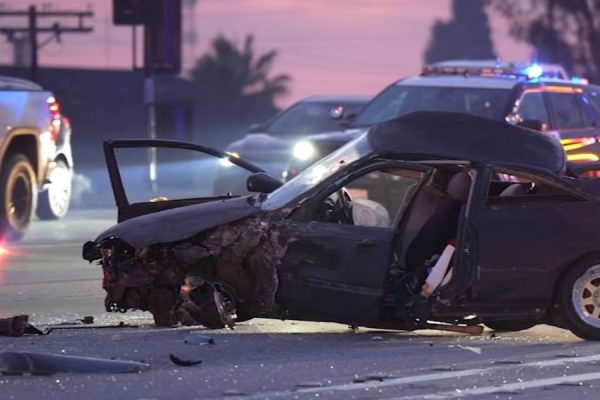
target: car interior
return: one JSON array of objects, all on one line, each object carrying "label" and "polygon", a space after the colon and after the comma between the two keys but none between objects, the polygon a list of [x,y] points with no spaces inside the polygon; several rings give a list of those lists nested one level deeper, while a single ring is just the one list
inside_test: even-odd
[{"label": "car interior", "polygon": [[571,201],[583,201],[586,199],[571,191],[552,182],[544,180],[539,177],[524,173],[505,170],[496,167],[492,172],[493,179],[490,183],[486,204],[488,208],[495,209],[536,207],[545,206]]}]

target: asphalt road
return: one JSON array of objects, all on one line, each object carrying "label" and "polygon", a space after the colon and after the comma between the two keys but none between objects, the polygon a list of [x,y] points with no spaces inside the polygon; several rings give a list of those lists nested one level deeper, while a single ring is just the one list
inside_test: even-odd
[{"label": "asphalt road", "polygon": [[[479,336],[423,331],[408,333],[360,329],[354,332],[344,325],[287,321],[254,320],[238,325],[235,330],[206,331],[199,328],[155,329],[147,313],[108,314],[103,311],[100,267],[86,263],[80,257],[81,243],[91,238],[114,221],[113,211],[74,211],[64,221],[34,223],[31,232],[23,242],[10,247],[0,262],[0,317],[25,312],[37,327],[74,321],[88,315],[95,316],[95,325],[103,326],[124,322],[138,328],[88,328],[54,330],[46,336],[0,337],[0,350],[39,352],[147,362],[151,369],[139,373],[117,374],[58,373],[48,376],[0,376],[0,399],[214,399],[218,398],[271,399],[436,399],[461,398],[484,399],[596,399],[600,388],[600,343],[583,342],[564,330],[541,326],[522,332],[501,334],[488,331]],[[200,333],[213,339],[215,344],[185,344],[185,338],[192,333]],[[177,366],[170,361],[169,353],[184,359],[203,361],[199,365],[187,367]]]}]

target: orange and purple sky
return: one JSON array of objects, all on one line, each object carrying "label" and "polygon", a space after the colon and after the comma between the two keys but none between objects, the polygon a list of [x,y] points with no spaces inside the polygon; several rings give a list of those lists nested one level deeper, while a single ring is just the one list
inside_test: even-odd
[{"label": "orange and purple sky", "polygon": [[[263,52],[274,48],[280,51],[273,73],[286,72],[293,76],[291,94],[280,101],[282,106],[306,96],[320,94],[358,94],[373,95],[393,81],[403,76],[419,73],[422,63],[422,55],[428,43],[431,25],[438,19],[445,20],[450,19],[450,0],[197,0],[195,6],[184,11],[184,30],[188,31],[195,26],[196,44],[184,43],[184,63],[188,70],[194,60],[206,50],[212,38],[219,33],[240,41],[248,33],[254,33],[256,50]],[[56,0],[52,1],[0,0],[0,7],[11,10],[22,9],[31,4],[53,4],[53,10],[92,10],[96,14],[89,23],[95,31],[88,35],[64,35],[62,43],[52,43],[41,49],[40,62],[46,66],[76,66],[88,68],[131,68],[131,28],[112,26],[112,0]],[[503,18],[491,14],[491,22],[496,51],[502,59],[524,61],[530,57],[530,48],[509,38]],[[0,64],[12,63],[12,47],[0,36]],[[3,26],[7,19],[0,21]]]}]

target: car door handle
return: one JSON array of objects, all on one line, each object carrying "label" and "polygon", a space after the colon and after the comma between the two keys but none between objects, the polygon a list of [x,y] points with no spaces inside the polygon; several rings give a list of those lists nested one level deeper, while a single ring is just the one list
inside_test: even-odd
[{"label": "car door handle", "polygon": [[370,247],[374,247],[378,244],[377,243],[375,240],[371,239],[365,239],[355,245],[358,247],[366,248]]}]

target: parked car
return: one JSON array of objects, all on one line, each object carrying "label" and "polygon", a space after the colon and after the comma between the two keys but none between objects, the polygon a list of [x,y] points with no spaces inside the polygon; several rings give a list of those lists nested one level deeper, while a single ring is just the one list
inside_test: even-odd
[{"label": "parked car", "polygon": [[[271,175],[280,177],[289,159],[294,144],[303,137],[315,133],[334,130],[339,128],[339,122],[331,117],[339,118],[343,115],[347,117],[357,114],[368,101],[368,97],[350,96],[313,96],[300,101],[279,113],[264,124],[252,125],[249,129],[249,133],[241,139],[230,144],[225,150],[230,154],[243,158],[265,170]],[[214,193],[218,195],[230,193],[238,195],[247,193],[245,185],[247,176],[234,168],[230,168],[232,164],[226,160],[222,160],[217,173],[214,184]]]},{"label": "parked car", "polygon": [[[116,141],[105,144],[106,157],[119,211],[119,223],[83,246],[83,257],[90,262],[100,260],[104,275],[105,302],[107,311],[149,310],[158,325],[202,324],[209,328],[219,328],[255,317],[325,321],[372,327],[411,330],[424,328],[465,329],[483,323],[500,330],[521,330],[542,322],[566,328],[585,339],[600,340],[600,248],[597,220],[600,216],[600,183],[564,177],[566,161],[561,144],[546,136],[501,122],[465,114],[420,111],[374,126],[369,131],[317,162],[282,186],[263,172],[251,176],[247,182],[261,194],[236,198],[201,198],[130,204],[123,186],[113,151],[126,147],[186,147],[221,157],[223,153],[195,145],[161,141]],[[350,192],[355,183],[373,174],[396,185],[383,194],[376,185],[355,197]],[[434,256],[446,253],[451,245],[455,250],[441,274]],[[259,170],[235,158],[234,162],[253,171]],[[513,176],[513,180],[496,180],[499,173]]]},{"label": "parked car", "polygon": [[421,75],[402,79],[389,86],[371,100],[353,120],[347,129],[309,136],[298,142],[282,179],[289,179],[320,158],[361,134],[370,126],[415,111],[439,111],[462,112],[539,130],[561,141],[571,163],[586,163],[600,161],[600,86],[587,84],[579,78],[567,79],[566,73],[559,66],[499,64],[483,61],[449,61],[425,67]]},{"label": "parked car", "polygon": [[67,118],[62,115],[59,104],[52,93],[29,81],[8,77],[0,77],[0,166],[0,237],[10,240],[20,239],[26,232],[36,210],[40,219],[56,219],[65,215],[69,206],[73,163],[70,144],[71,129]]}]

